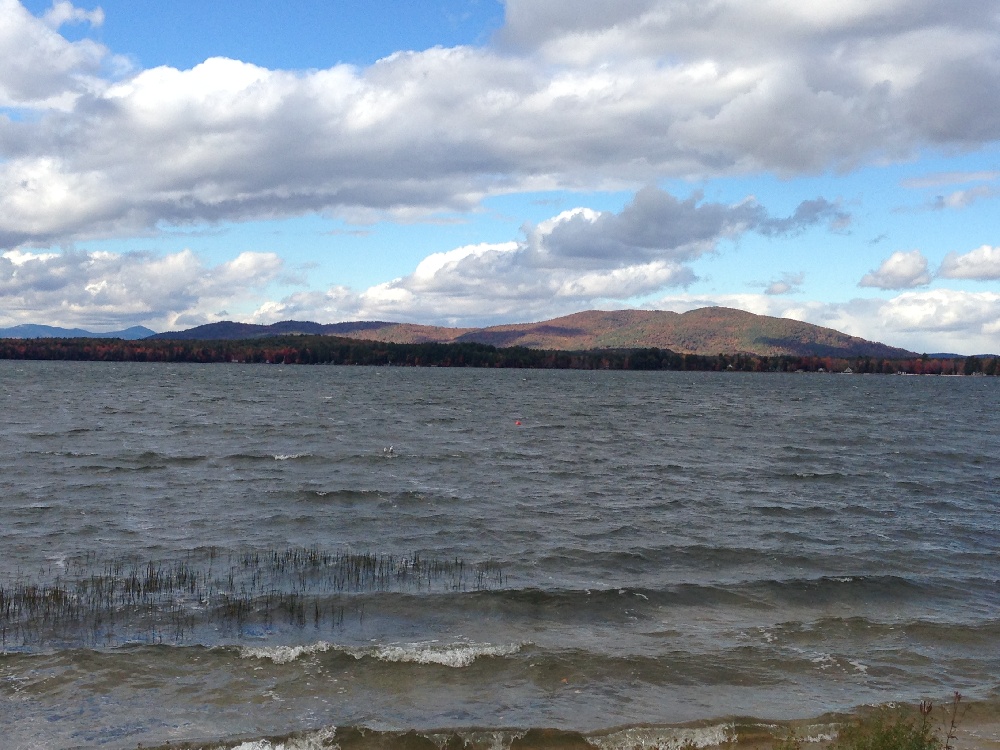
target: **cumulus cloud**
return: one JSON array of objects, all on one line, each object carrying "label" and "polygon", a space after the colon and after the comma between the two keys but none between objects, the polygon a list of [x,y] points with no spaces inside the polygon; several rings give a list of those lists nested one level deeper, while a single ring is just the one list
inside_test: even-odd
[{"label": "cumulus cloud", "polygon": [[932,278],[928,270],[928,261],[919,250],[913,250],[908,252],[900,251],[895,252],[880,264],[879,268],[865,275],[859,282],[859,286],[893,290],[912,288],[929,284]]},{"label": "cumulus cloud", "polygon": [[[95,26],[104,21],[101,11],[86,12],[75,8],[68,2],[55,2],[42,20],[31,15],[18,0],[0,0],[0,106],[41,109],[56,108],[70,111],[81,95],[101,89],[105,85],[98,77],[101,65],[109,53],[105,47],[91,40],[69,42],[57,32],[58,27],[67,22],[88,22]],[[5,135],[0,129],[0,156],[9,156]]]},{"label": "cumulus cloud", "polygon": [[1000,294],[982,292],[978,293],[944,289],[908,292],[886,302],[880,311],[880,318],[884,325],[890,329],[910,334],[919,333],[923,334],[942,333],[960,335],[946,339],[942,335],[941,340],[955,340],[975,336],[983,342],[978,349],[969,349],[966,353],[984,353],[988,351],[996,351],[1000,342]]},{"label": "cumulus cloud", "polygon": [[[973,147],[1000,138],[1000,21],[990,0],[941,4],[930,0],[876,0],[830,5],[769,0],[723,0],[705,4],[680,0],[629,0],[612,4],[595,0],[508,0],[505,27],[492,45],[397,53],[370,66],[296,72],[269,70],[235,60],[211,59],[187,71],[165,67],[140,71],[117,82],[98,76],[109,51],[92,41],[68,42],[51,27],[60,23],[101,19],[58,1],[44,20],[30,15],[17,0],[0,0],[0,103],[39,110],[27,120],[0,120],[0,247],[136,232],[165,224],[241,220],[321,212],[353,216],[412,218],[474,208],[486,195],[554,188],[632,187],[671,177],[704,177],[766,171],[790,176],[909,155],[928,144]],[[829,211],[818,204],[801,210]]]},{"label": "cumulus cloud", "polygon": [[56,325],[108,328],[143,323],[159,328],[187,327],[218,319],[225,308],[243,303],[251,290],[258,290],[279,277],[283,266],[281,259],[270,253],[242,253],[232,260],[213,267],[205,265],[190,249],[161,257],[147,253],[127,253],[87,252],[37,253],[15,250],[0,254],[0,320],[2,326],[43,321]]},{"label": "cumulus cloud", "polygon": [[960,255],[953,252],[946,255],[938,272],[938,277],[955,279],[990,280],[1000,280],[1000,247],[984,245],[974,250]]},{"label": "cumulus cloud", "polygon": [[582,209],[565,213],[539,226],[534,232],[533,242],[543,249],[543,256],[562,259],[571,258],[584,263],[591,261],[600,267],[611,259],[617,262],[639,262],[668,255],[672,260],[685,260],[698,255],[715,244],[720,237],[735,236],[769,221],[763,208],[751,199],[733,206],[716,203],[701,203],[701,195],[697,194],[683,201],[657,188],[643,188],[620,214],[606,212],[600,213]]}]

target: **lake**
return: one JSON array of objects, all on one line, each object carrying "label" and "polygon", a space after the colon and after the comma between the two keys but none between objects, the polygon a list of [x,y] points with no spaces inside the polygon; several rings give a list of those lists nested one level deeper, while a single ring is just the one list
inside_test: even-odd
[{"label": "lake", "polygon": [[416,731],[441,743],[452,730],[477,747],[506,747],[530,727],[590,732],[592,744],[607,748],[721,742],[744,722],[814,718],[882,701],[946,700],[957,689],[976,706],[1000,707],[999,379],[837,375],[137,364],[2,361],[0,448],[0,727],[8,747],[145,747],[185,741],[210,747],[272,747],[260,738],[294,735],[287,747],[365,732]]}]

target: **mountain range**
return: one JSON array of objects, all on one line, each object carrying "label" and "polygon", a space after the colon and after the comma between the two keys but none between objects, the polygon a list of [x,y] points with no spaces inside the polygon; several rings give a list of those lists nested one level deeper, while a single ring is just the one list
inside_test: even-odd
[{"label": "mountain range", "polygon": [[587,311],[536,323],[511,324],[479,328],[456,328],[378,321],[351,322],[326,324],[304,321],[284,321],[270,325],[223,322],[209,324],[186,330],[156,334],[150,338],[182,340],[225,340],[287,335],[327,335],[392,343],[451,343],[474,342],[504,347],[519,346],[536,349],[573,350],[647,348],[669,349],[676,352],[706,355],[746,353],[767,356],[824,356],[847,357],[866,356],[889,359],[916,357],[914,352],[855,337],[830,329],[791,319],[771,317],[723,307],[707,307],[683,313],[643,310]]},{"label": "mountain range", "polygon": [[97,338],[135,340],[146,338],[156,333],[150,329],[143,326],[135,326],[122,330],[110,332],[92,332],[84,329],[74,328],[73,329],[35,324],[24,324],[6,328],[0,328],[0,338],[22,338],[26,339],[43,338]]}]

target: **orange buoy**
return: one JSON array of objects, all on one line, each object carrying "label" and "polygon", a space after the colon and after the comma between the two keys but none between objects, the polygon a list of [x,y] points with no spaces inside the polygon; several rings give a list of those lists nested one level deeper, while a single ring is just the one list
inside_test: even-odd
[{"label": "orange buoy", "polygon": [[515,423],[516,426],[521,426],[521,422],[520,420],[516,420]]}]

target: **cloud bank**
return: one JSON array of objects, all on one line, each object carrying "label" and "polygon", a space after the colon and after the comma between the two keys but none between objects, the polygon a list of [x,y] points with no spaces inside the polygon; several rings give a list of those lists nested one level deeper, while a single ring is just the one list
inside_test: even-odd
[{"label": "cloud bank", "polygon": [[0,255],[0,325],[5,326],[42,321],[55,325],[112,328],[143,323],[162,328],[183,328],[226,317],[228,307],[240,304],[278,278],[283,268],[282,260],[273,254],[245,252],[231,261],[213,267],[205,265],[190,249],[162,257],[146,253],[119,254],[99,252],[32,253],[14,250]]},{"label": "cloud bank", "polygon": [[341,65],[315,72],[270,70],[235,60],[213,58],[187,71],[164,67],[115,76],[111,52],[93,41],[68,42],[53,28],[64,22],[101,22],[101,16],[59,1],[43,19],[30,15],[17,0],[0,0],[0,103],[33,113],[27,120],[0,116],[0,247],[123,235],[167,224],[246,220],[321,211],[344,215],[409,217],[471,209],[486,196],[533,189],[626,187],[670,177],[705,177],[766,172],[789,176],[908,156],[926,145],[975,147],[1000,137],[1000,21],[990,0],[962,0],[944,5],[928,0],[875,0],[830,6],[781,0],[629,1],[506,0],[506,25],[492,46],[400,52],[364,68]]}]

